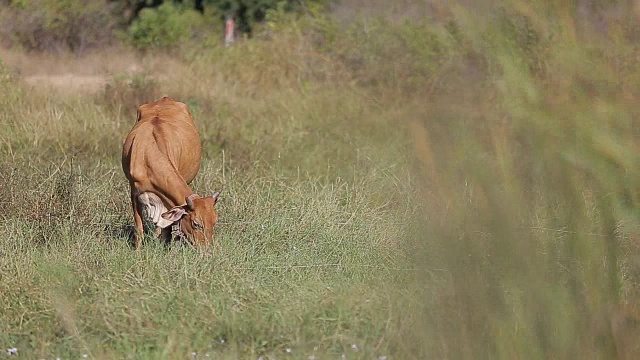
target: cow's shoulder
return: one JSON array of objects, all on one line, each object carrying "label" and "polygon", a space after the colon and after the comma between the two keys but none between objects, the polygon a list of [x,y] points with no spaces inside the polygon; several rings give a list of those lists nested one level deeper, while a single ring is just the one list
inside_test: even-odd
[{"label": "cow's shoulder", "polygon": [[173,99],[167,96],[161,97],[161,99],[141,105],[137,108],[137,120],[138,122],[145,119],[152,119],[158,116],[173,116],[181,113],[191,116],[188,106],[184,103]]}]

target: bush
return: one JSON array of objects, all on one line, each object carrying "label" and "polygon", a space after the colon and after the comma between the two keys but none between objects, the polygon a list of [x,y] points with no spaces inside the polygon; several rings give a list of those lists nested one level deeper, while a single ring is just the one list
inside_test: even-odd
[{"label": "bush", "polygon": [[72,0],[54,1],[32,0],[28,1],[13,2],[0,13],[0,20],[2,24],[0,35],[6,40],[4,45],[17,46],[29,50],[57,52],[70,51],[77,53],[81,53],[89,49],[102,47],[112,44],[116,38],[116,19],[104,2],[99,0]]},{"label": "bush", "polygon": [[144,50],[149,49],[162,49],[167,50],[188,42],[199,42],[204,40],[205,36],[212,32],[207,29],[219,29],[208,21],[207,18],[216,18],[212,16],[205,17],[196,11],[191,9],[186,9],[182,6],[168,2],[156,8],[148,8],[141,11],[138,19],[133,22],[128,31],[130,41],[134,47]]}]

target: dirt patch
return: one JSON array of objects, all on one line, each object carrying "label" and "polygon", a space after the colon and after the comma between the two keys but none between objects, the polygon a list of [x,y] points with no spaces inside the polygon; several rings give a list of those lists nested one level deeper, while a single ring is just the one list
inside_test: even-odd
[{"label": "dirt patch", "polygon": [[146,56],[124,49],[106,49],[79,56],[68,54],[27,53],[12,49],[0,48],[0,62],[19,78],[33,91],[49,91],[53,90],[68,95],[92,94],[104,90],[106,85],[113,80],[113,76],[134,76],[142,74],[147,78],[159,81],[176,72],[176,69],[181,67],[180,62],[170,56],[158,54],[151,56]]},{"label": "dirt patch", "polygon": [[103,90],[109,79],[107,75],[83,75],[68,73],[67,74],[55,75],[33,75],[23,77],[23,81],[30,86],[40,88],[44,90],[61,90],[67,93],[84,93],[88,92],[93,93]]},{"label": "dirt patch", "polygon": [[133,54],[122,51],[108,51],[91,53],[81,57],[70,54],[53,54],[39,53],[29,54],[15,50],[7,49],[0,49],[0,58],[10,71],[17,75],[24,83],[34,91],[55,91],[72,95],[97,92],[103,89],[113,74],[132,74],[141,70],[139,61]]},{"label": "dirt patch", "polygon": [[139,56],[132,52],[121,49],[105,49],[101,51],[96,51],[80,56],[68,53],[57,54],[43,53],[29,53],[14,49],[8,49],[0,47],[0,58],[4,64],[12,71],[24,77],[35,75],[54,75],[71,74],[92,75],[127,72],[132,68],[140,68],[143,61]]}]

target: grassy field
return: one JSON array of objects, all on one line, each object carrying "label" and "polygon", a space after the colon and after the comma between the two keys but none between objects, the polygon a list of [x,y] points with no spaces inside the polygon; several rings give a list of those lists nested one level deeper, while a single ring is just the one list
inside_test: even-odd
[{"label": "grassy field", "polygon": [[[6,71],[2,80],[1,199],[7,210],[3,215],[0,260],[0,346],[17,348],[21,358],[123,358],[192,358],[192,352],[199,358],[339,358],[344,353],[350,358],[374,358],[395,352],[389,333],[406,325],[410,316],[398,296],[409,292],[401,275],[410,269],[400,249],[403,224],[411,208],[408,138],[404,126],[388,121],[398,115],[345,81],[339,88],[311,82],[304,90],[287,84],[270,84],[219,78],[230,72],[223,68],[211,69],[208,63],[218,57],[233,65],[233,52],[251,52],[251,48],[215,49],[201,59],[178,61],[155,72],[152,66],[163,58],[152,54],[144,62],[142,73],[108,75],[108,85],[95,91],[75,91],[73,87],[50,88],[45,76],[35,88]],[[139,253],[131,249],[128,239],[132,221],[127,184],[119,165],[122,141],[134,123],[136,106],[165,94],[189,103],[199,128],[205,151],[202,166],[193,188],[203,195],[223,190],[217,239],[220,245],[215,251],[197,251],[179,246],[168,251],[150,238]],[[98,57],[88,60],[58,60],[63,70],[74,68],[74,62],[93,61],[99,70]],[[26,59],[18,54],[7,54],[7,59]],[[281,65],[276,58],[265,67]]]},{"label": "grassy field", "polygon": [[[406,22],[374,16],[340,23],[314,9],[302,16],[275,13],[254,38],[227,48],[212,46],[186,50],[179,56],[117,49],[75,57],[30,55],[4,49],[0,88],[0,201],[3,205],[0,246],[0,348],[18,348],[19,358],[115,358],[333,359],[637,359],[640,226],[637,209],[640,198],[638,129],[640,68],[636,9],[629,3],[590,8],[589,14],[572,2],[512,2],[478,2],[476,7],[434,5],[426,20],[418,3]],[[202,168],[192,187],[202,195],[223,189],[216,250],[200,251],[177,246],[168,250],[149,238],[139,252],[128,245],[132,217],[126,181],[120,167],[121,144],[134,121],[136,106],[165,94],[188,103],[194,115],[205,148]],[[74,86],[47,78],[69,71]]]}]

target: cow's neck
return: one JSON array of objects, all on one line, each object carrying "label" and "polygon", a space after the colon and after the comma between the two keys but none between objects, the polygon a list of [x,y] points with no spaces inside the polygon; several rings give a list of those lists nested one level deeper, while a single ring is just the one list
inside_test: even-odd
[{"label": "cow's neck", "polygon": [[173,187],[163,190],[163,194],[166,199],[170,202],[172,206],[178,206],[186,204],[186,198],[194,193],[190,188],[183,180],[179,182],[175,182]]}]

